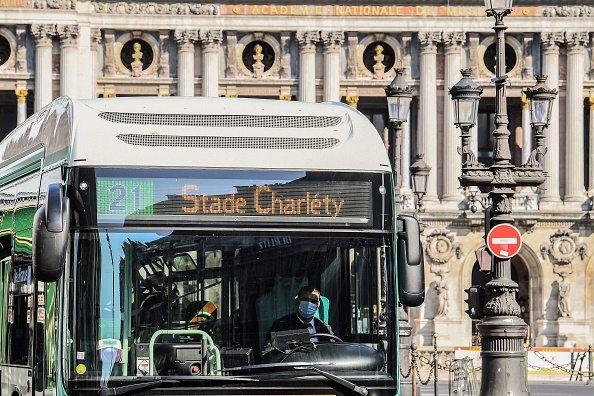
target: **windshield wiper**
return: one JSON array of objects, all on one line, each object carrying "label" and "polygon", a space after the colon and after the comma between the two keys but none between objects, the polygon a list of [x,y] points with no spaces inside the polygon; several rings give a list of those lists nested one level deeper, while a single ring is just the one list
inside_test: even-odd
[{"label": "windshield wiper", "polygon": [[368,396],[368,389],[364,386],[359,386],[347,380],[327,372],[319,369],[314,366],[299,366],[294,369],[303,370],[310,370],[320,374],[328,379],[337,383],[341,385],[354,392],[363,396]]},{"label": "windshield wiper", "polygon": [[136,393],[143,390],[156,388],[160,386],[166,385],[170,385],[180,382],[176,380],[156,380],[158,381],[144,382],[130,385],[126,385],[112,388],[102,388],[99,392],[99,396],[113,396],[118,395],[131,394]]},{"label": "windshield wiper", "polygon": [[[247,371],[263,369],[284,369],[307,370],[315,372],[334,382],[339,384],[356,393],[363,396],[368,396],[368,389],[363,386],[359,386],[347,380],[322,370],[314,366],[309,362],[296,362],[294,363],[277,363],[263,364],[230,368],[223,369],[224,372],[233,371]],[[330,365],[333,363],[327,362],[318,362],[317,365]]]}]

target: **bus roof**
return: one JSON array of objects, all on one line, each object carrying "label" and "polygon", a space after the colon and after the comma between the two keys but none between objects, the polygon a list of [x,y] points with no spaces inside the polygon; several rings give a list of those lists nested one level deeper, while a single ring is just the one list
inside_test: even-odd
[{"label": "bus roof", "polygon": [[[390,172],[390,163],[380,136],[371,122],[356,109],[341,103],[309,103],[259,99],[192,97],[131,97],[81,100],[67,100],[71,111],[61,111],[71,117],[70,124],[72,128],[70,165],[74,166],[214,168],[241,169],[279,169]],[[66,98],[58,98],[55,102],[64,104]],[[51,108],[46,119],[51,119]]]}]

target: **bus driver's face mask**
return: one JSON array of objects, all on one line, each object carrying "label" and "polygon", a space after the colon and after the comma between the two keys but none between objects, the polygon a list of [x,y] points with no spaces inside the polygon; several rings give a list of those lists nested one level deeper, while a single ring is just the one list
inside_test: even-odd
[{"label": "bus driver's face mask", "polygon": [[318,307],[315,303],[305,300],[307,301],[300,301],[298,310],[300,315],[304,318],[309,318],[313,317]]}]

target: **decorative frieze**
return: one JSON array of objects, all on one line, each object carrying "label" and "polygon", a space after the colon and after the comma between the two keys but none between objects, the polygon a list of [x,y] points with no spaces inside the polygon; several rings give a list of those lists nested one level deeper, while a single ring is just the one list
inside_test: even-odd
[{"label": "decorative frieze", "polygon": [[34,0],[34,8],[41,9],[59,9],[68,10],[72,9],[72,10],[76,9],[77,0]]},{"label": "decorative frieze", "polygon": [[161,4],[156,2],[140,3],[136,3],[120,2],[116,3],[98,2],[93,2],[91,5],[92,12],[106,14],[138,14],[161,15],[171,14],[174,15],[220,15],[220,5],[214,4],[175,3],[169,4]]},{"label": "decorative frieze", "polygon": [[442,39],[443,37],[443,42],[447,50],[455,51],[459,51],[464,44],[466,40],[464,32],[454,32],[450,31],[448,32],[443,32]]},{"label": "decorative frieze", "polygon": [[545,17],[590,17],[594,16],[594,7],[588,6],[547,6],[549,7],[544,7],[542,15]]}]

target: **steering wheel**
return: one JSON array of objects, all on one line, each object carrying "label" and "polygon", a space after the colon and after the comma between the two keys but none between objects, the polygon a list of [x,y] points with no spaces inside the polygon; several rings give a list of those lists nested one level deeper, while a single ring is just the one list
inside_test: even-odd
[{"label": "steering wheel", "polygon": [[342,342],[344,342],[339,337],[332,334],[324,333],[313,333],[308,337],[313,338],[318,337],[325,337],[335,341]]}]

